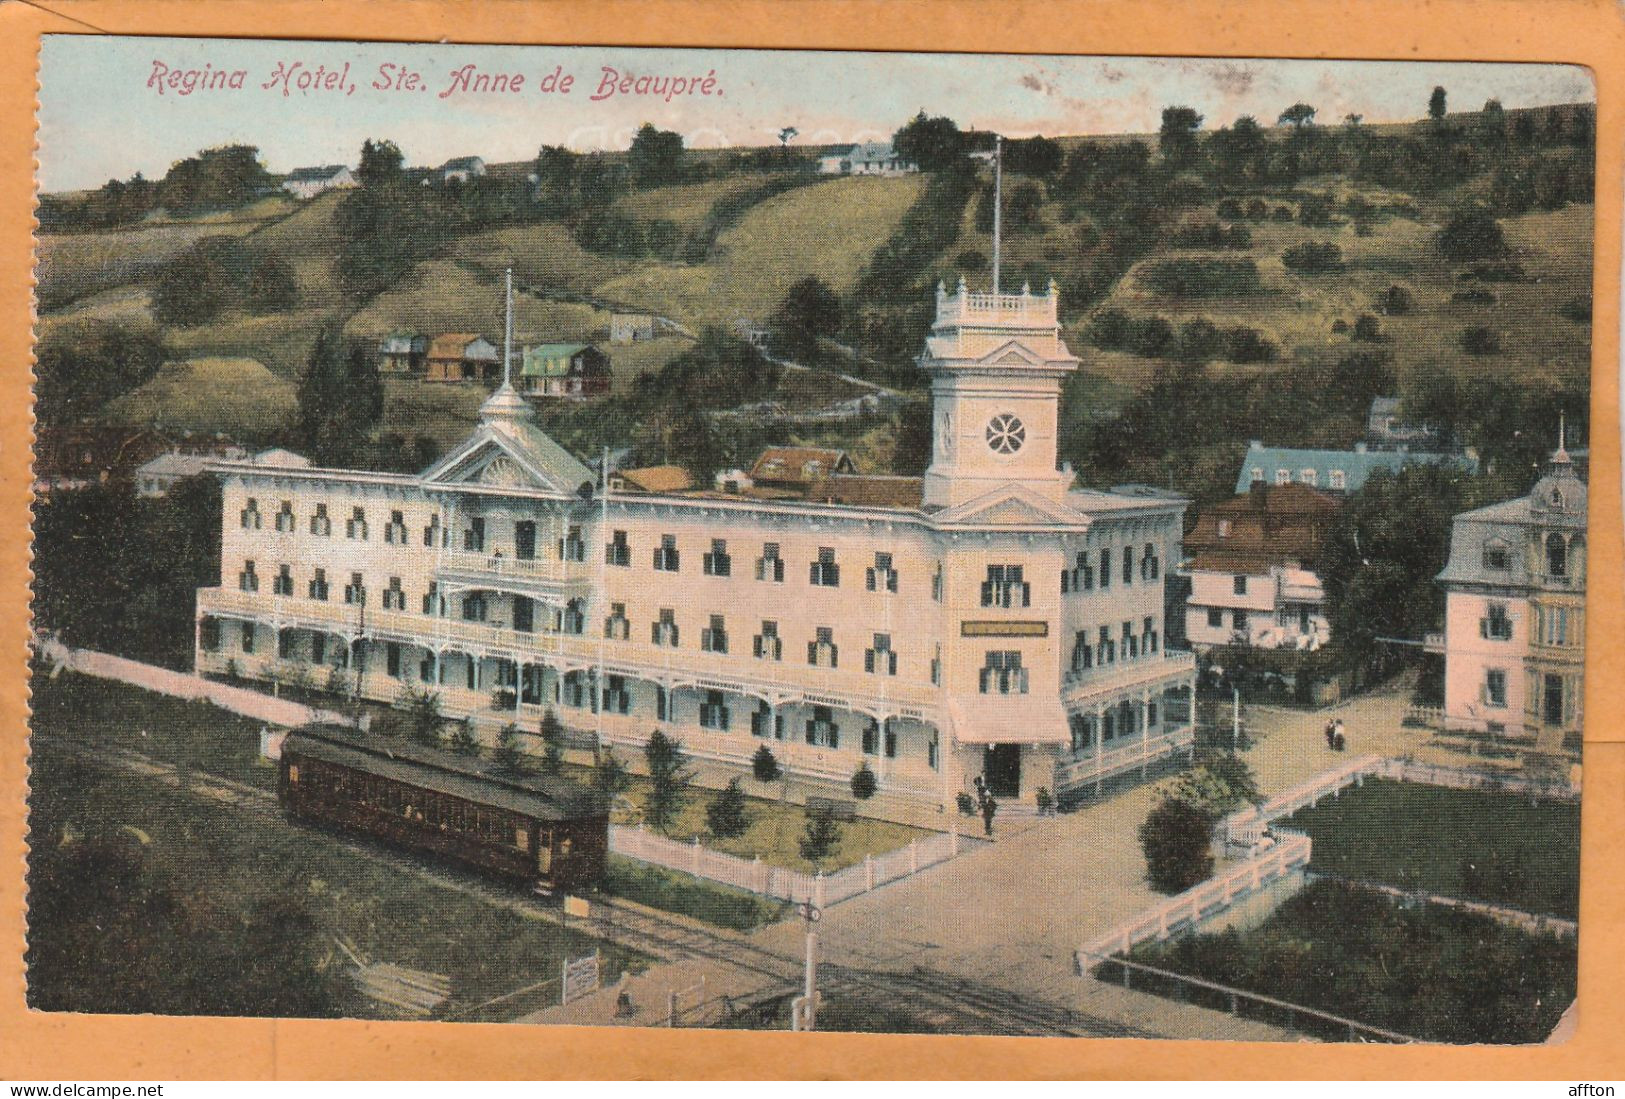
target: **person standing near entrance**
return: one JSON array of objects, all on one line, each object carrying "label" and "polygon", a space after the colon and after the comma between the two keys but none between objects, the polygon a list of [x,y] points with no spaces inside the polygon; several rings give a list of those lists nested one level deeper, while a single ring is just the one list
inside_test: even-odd
[{"label": "person standing near entrance", "polygon": [[981,806],[981,813],[984,825],[984,835],[989,837],[993,835],[992,828],[993,820],[997,810],[997,801],[984,790],[982,795]]}]

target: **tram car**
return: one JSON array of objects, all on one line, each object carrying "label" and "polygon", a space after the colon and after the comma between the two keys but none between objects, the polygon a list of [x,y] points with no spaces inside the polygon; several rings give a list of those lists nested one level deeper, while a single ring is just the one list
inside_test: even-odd
[{"label": "tram car", "polygon": [[281,746],[279,796],[292,817],[376,838],[402,848],[429,853],[499,877],[530,884],[540,893],[579,892],[597,885],[605,872],[608,844],[608,804],[600,794],[561,777],[502,774],[485,761],[391,738],[385,739],[336,725],[313,725],[290,732]]}]

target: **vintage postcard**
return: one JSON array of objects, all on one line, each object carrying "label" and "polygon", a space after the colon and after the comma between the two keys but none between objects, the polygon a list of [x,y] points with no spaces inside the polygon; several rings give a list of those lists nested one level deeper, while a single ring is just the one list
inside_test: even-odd
[{"label": "vintage postcard", "polygon": [[1588,69],[1568,65],[500,46],[49,35],[40,50],[27,1003],[37,1011],[993,1035],[1523,1045],[1562,1039],[1577,1017],[1597,89]]}]

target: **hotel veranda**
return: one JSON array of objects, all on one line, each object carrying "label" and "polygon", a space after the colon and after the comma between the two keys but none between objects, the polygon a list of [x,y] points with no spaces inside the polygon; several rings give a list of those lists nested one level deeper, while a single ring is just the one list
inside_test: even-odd
[{"label": "hotel veranda", "polygon": [[470,717],[484,742],[510,721],[532,734],[550,706],[571,730],[630,755],[658,728],[678,738],[692,757],[744,773],[764,742],[792,778],[791,796],[839,793],[864,761],[880,780],[872,812],[892,814],[953,805],[979,774],[1005,800],[1032,805],[1041,787],[1060,796],[1186,751],[1192,743],[1193,658],[1164,648],[1164,576],[1179,562],[1184,499],[1152,490],[1084,491],[1056,461],[1060,383],[1079,364],[1061,339],[1054,284],[1041,294],[972,293],[961,283],[953,294],[938,287],[935,322],[919,365],[932,377],[934,460],[921,479],[834,477],[846,487],[801,499],[722,491],[657,493],[619,489],[542,433],[527,402],[505,382],[485,404],[473,436],[419,476],[222,462],[211,467],[224,481],[221,586],[198,592],[196,661],[199,671],[342,688],[388,704],[425,688],[437,692],[446,715]]}]

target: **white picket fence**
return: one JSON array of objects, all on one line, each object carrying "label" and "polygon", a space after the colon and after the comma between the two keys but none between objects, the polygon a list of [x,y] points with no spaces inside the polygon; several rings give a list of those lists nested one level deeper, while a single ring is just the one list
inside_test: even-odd
[{"label": "white picket fence", "polygon": [[706,848],[696,839],[689,844],[648,832],[643,826],[611,825],[610,852],[764,896],[800,903],[810,901],[819,907],[836,904],[955,857],[963,846],[981,841],[963,839],[953,832],[935,833],[878,856],[866,856],[863,861],[831,874],[809,874],[775,866],[758,858],[747,859]]},{"label": "white picket fence", "polygon": [[1083,946],[1077,951],[1076,960],[1079,974],[1086,974],[1094,961],[1129,950],[1136,944],[1151,939],[1163,940],[1195,926],[1246,898],[1258,893],[1283,876],[1307,865],[1311,856],[1311,838],[1302,833],[1284,833],[1277,842],[1254,857],[1147,910]]}]

